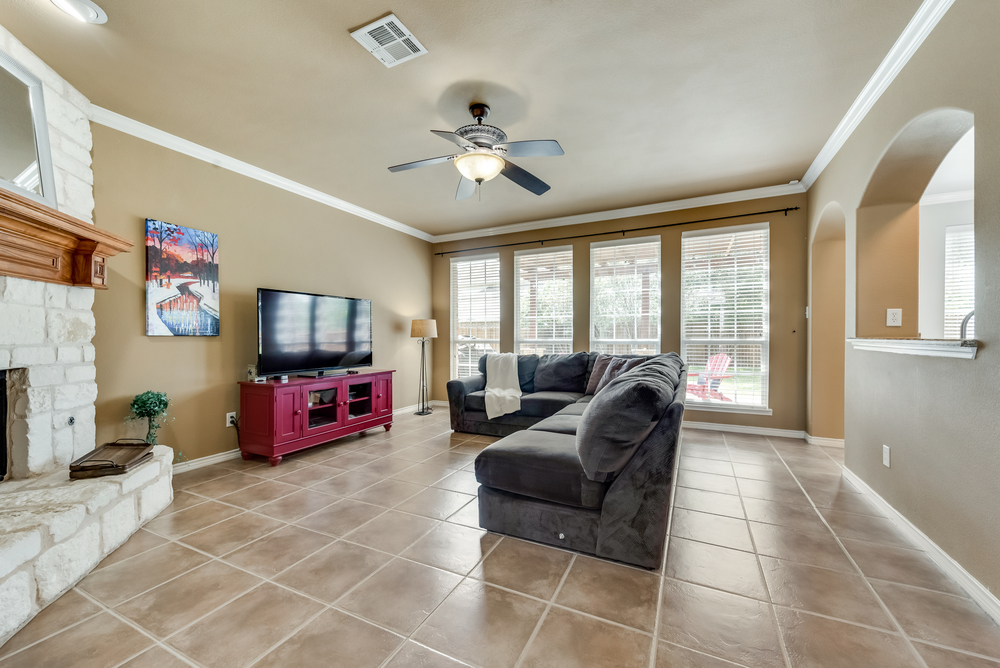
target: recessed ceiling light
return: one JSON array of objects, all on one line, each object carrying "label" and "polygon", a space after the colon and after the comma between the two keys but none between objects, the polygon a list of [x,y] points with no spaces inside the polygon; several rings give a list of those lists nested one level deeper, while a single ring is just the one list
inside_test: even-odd
[{"label": "recessed ceiling light", "polygon": [[103,9],[90,0],[52,0],[53,4],[71,16],[82,22],[94,24],[102,24],[107,22],[108,18]]}]

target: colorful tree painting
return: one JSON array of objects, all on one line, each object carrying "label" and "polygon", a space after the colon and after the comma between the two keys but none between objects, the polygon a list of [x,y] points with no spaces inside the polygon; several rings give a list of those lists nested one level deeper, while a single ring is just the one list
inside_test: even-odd
[{"label": "colorful tree painting", "polygon": [[147,268],[146,283],[147,305],[147,336],[219,336],[219,240],[216,234],[146,218],[146,248]]}]

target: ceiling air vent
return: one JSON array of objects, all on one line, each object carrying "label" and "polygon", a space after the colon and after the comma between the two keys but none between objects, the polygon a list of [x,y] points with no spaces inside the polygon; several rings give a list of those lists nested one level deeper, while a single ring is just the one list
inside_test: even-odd
[{"label": "ceiling air vent", "polygon": [[428,52],[413,35],[403,25],[394,14],[390,15],[352,32],[351,36],[387,67],[391,67],[424,54]]}]

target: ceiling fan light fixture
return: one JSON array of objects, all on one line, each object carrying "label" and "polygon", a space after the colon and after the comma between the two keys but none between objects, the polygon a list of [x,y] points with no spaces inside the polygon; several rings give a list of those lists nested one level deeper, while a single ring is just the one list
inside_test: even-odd
[{"label": "ceiling fan light fixture", "polygon": [[493,153],[475,151],[460,156],[455,159],[455,166],[465,178],[480,183],[491,180],[500,174],[506,165],[504,159]]},{"label": "ceiling fan light fixture", "polygon": [[103,24],[107,22],[108,18],[105,12],[91,0],[52,0],[53,4],[63,11],[81,22],[93,24]]}]

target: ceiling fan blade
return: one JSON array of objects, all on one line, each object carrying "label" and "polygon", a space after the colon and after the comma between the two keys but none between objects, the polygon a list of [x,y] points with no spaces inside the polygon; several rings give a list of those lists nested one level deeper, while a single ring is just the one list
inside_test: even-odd
[{"label": "ceiling fan blade", "polygon": [[449,161],[458,156],[454,155],[450,155],[448,156],[444,156],[411,162],[389,167],[389,171],[393,173],[412,169],[441,163]]},{"label": "ceiling fan blade", "polygon": [[506,149],[508,157],[537,157],[560,156],[564,155],[564,151],[556,140],[530,140],[526,141],[511,142],[497,145],[495,148]]},{"label": "ceiling fan blade", "polygon": [[474,150],[478,148],[475,144],[463,138],[454,132],[444,131],[439,131],[431,130],[432,133],[454,143],[459,146],[468,150]]},{"label": "ceiling fan blade", "polygon": [[476,182],[472,180],[468,179],[463,176],[460,181],[456,195],[456,200],[462,200],[470,198],[474,194],[476,186]]},{"label": "ceiling fan blade", "polygon": [[501,172],[501,174],[520,186],[539,196],[550,190],[550,186],[533,175],[510,162],[505,160],[505,167]]}]

